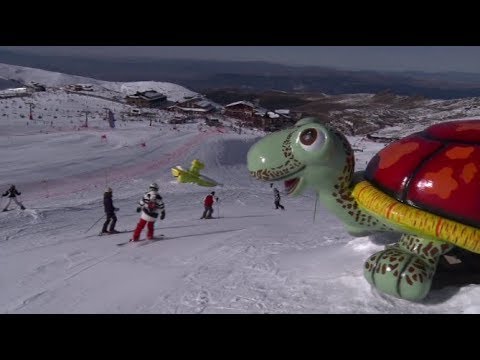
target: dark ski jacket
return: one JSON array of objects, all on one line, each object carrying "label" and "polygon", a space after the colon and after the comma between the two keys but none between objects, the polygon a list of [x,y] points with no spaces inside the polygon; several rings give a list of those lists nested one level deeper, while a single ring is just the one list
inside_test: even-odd
[{"label": "dark ski jacket", "polygon": [[274,188],[274,200],[276,201],[280,201],[280,193],[278,189],[276,188]]},{"label": "dark ski jacket", "polygon": [[18,192],[16,188],[15,189],[14,187],[9,189],[1,196],[4,197],[8,195],[10,195],[7,197],[13,198],[17,196],[15,195],[21,195],[21,192]]},{"label": "dark ski jacket", "polygon": [[110,215],[114,214],[115,210],[114,205],[113,207],[112,193],[108,192],[104,193],[104,200],[103,198],[104,203],[104,207],[105,213]]}]

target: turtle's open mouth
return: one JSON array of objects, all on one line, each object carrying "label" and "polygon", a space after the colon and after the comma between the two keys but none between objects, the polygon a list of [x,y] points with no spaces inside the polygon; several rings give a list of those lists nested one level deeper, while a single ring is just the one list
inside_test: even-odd
[{"label": "turtle's open mouth", "polygon": [[291,194],[296,188],[300,181],[300,178],[295,178],[291,179],[284,181],[285,190],[287,191],[287,194]]}]

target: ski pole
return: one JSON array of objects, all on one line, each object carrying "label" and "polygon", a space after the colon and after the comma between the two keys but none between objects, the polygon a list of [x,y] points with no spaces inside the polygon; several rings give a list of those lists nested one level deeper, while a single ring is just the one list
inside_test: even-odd
[{"label": "ski pole", "polygon": [[315,221],[316,210],[318,198],[316,195],[315,200],[314,214],[313,217],[313,224]]},{"label": "ski pole", "polygon": [[101,220],[105,217],[105,215],[101,215],[103,216],[97,220],[87,231],[84,232],[86,233],[90,230]]}]

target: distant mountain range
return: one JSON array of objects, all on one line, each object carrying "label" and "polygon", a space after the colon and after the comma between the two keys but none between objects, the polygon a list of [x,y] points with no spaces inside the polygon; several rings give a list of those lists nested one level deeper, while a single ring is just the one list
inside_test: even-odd
[{"label": "distant mountain range", "polygon": [[[0,50],[0,63],[4,63],[37,68],[110,81],[130,81],[151,80],[177,83],[198,92],[202,92],[230,88],[252,92],[275,90],[289,92],[320,92],[332,95],[362,93],[376,93],[387,91],[400,95],[417,96],[438,99],[450,99],[480,96],[480,74],[449,72],[443,73],[402,72],[348,71],[316,66],[291,66],[261,62],[181,60],[143,60],[95,59],[64,56],[42,56],[10,51]],[[7,86],[0,81],[0,87]]]},{"label": "distant mountain range", "polygon": [[[387,91],[371,94],[330,95],[318,92],[299,92],[267,91],[247,92],[236,89],[221,89],[203,92],[209,101],[222,105],[241,100],[247,100],[269,111],[283,109],[283,114],[290,113],[294,120],[302,117],[313,116],[348,135],[367,136],[371,141],[387,142],[415,129],[419,131],[430,124],[451,119],[480,117],[480,97],[474,97],[452,100],[427,99],[421,96],[403,96]],[[117,116],[121,112],[126,119],[131,115],[137,122],[143,118],[129,114],[129,110],[136,109],[125,104],[124,99],[126,94],[132,94],[138,91],[154,90],[166,95],[169,101],[183,101],[199,94],[175,83],[143,81],[133,82],[114,82],[20,66],[0,63],[0,78],[10,80],[17,86],[34,82],[38,82],[47,86],[47,90],[35,93],[28,99],[35,103],[41,99],[47,103],[53,102],[47,106],[41,105],[37,106],[36,114],[43,109],[42,118],[53,120],[60,114],[55,109],[63,109],[70,100],[77,102],[77,114],[82,108],[102,116],[105,107],[112,109]],[[9,115],[24,118],[26,110],[20,104],[13,109],[9,102],[14,99],[1,99],[0,104],[4,110],[0,114],[2,121]],[[62,89],[65,85],[79,83],[91,85],[91,91],[74,91]],[[167,119],[183,114],[156,109],[157,116]],[[220,114],[214,114],[230,123],[240,120],[226,117]],[[205,114],[200,114],[197,120],[204,121]],[[25,99],[21,98],[20,103],[25,104]]]}]

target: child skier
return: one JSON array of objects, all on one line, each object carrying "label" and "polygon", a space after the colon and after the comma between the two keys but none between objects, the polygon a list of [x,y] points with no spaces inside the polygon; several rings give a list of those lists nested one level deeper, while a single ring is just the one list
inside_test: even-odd
[{"label": "child skier", "polygon": [[273,188],[274,196],[274,201],[275,209],[282,208],[280,209],[285,210],[284,206],[280,204],[280,202],[281,198],[279,190],[275,187],[274,188],[272,182],[270,185],[271,188],[273,187]]},{"label": "child skier", "polygon": [[160,211],[160,218],[162,221],[165,217],[165,206],[161,197],[158,192],[158,186],[156,183],[152,183],[149,188],[149,191],[145,193],[143,197],[139,203],[140,207],[137,208],[137,212],[141,212],[141,217],[137,225],[132,238],[131,241],[139,241],[140,235],[146,224],[147,226],[147,239],[152,240],[154,236],[154,224],[158,217]]},{"label": "child skier", "polygon": [[[201,219],[210,219],[212,218],[213,208],[214,198],[215,192],[213,191],[212,190],[211,194],[207,195],[204,200],[204,211],[202,216]],[[217,196],[214,200],[218,202],[218,197]]]},{"label": "child skier", "polygon": [[12,200],[19,206],[20,206],[21,210],[25,210],[25,208],[22,203],[18,201],[16,197],[17,195],[21,195],[21,192],[18,192],[18,191],[15,186],[15,185],[12,184],[10,188],[3,194],[2,193],[2,197],[8,196],[8,202],[2,212],[7,211],[8,207],[10,204]]}]

